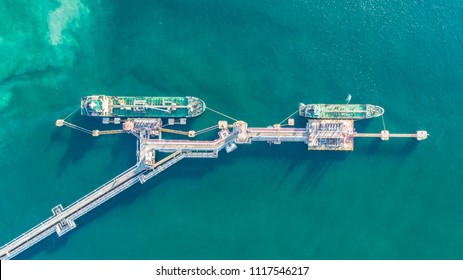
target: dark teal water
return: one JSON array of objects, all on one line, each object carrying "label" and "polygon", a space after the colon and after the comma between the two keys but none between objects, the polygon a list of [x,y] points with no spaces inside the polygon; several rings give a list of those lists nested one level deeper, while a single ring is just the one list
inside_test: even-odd
[{"label": "dark teal water", "polygon": [[[308,152],[303,144],[270,145],[263,143],[241,146],[231,154],[222,153],[217,160],[185,160],[143,185],[136,185],[78,221],[78,227],[65,237],[51,237],[18,257],[28,259],[463,259],[463,175],[462,128],[463,82],[463,4],[460,0],[400,1],[308,1],[299,0],[277,1],[203,1],[199,0],[117,1],[100,0],[4,1],[0,2],[0,110],[0,243],[5,243],[49,216],[51,208],[60,203],[66,206],[135,163],[135,138],[128,135],[94,138],[66,128],[56,129],[54,122],[72,112],[83,95],[102,93],[110,95],[189,95],[201,97],[211,107],[248,122],[251,126],[264,126],[279,122],[297,108],[298,103],[342,103],[348,94],[353,94],[352,102],[377,104],[385,108],[386,127],[392,132],[413,132],[417,129],[427,129],[431,135],[425,142],[397,138],[386,143],[373,139],[356,139],[353,153]],[[221,117],[209,112],[189,123],[195,129],[215,124]],[[356,123],[357,132],[377,132],[382,129],[381,119]],[[72,121],[90,128],[99,128],[99,121],[73,116]]]}]

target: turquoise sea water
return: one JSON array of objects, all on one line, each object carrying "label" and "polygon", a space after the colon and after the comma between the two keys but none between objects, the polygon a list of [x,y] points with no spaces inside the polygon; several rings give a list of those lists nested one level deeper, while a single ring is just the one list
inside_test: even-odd
[{"label": "turquoise sea water", "polygon": [[[463,95],[463,3],[459,0],[400,1],[358,0],[332,1],[298,0],[276,1],[204,1],[200,0],[114,1],[103,0],[15,1],[1,0],[0,5],[0,171],[0,243],[5,243],[49,216],[51,208],[60,203],[66,206],[135,163],[135,138],[129,135],[93,138],[67,128],[56,128],[53,123],[78,107],[80,96],[96,93],[115,95],[199,96],[211,107],[248,122],[252,126],[264,126],[278,122],[297,109],[298,103],[342,103],[348,94],[353,94],[352,103],[369,103],[384,106],[386,126],[392,132],[413,132],[417,129],[427,129],[431,136],[425,142],[395,138],[386,143],[375,139],[356,139],[354,152],[308,152],[303,144],[269,145],[265,143],[242,145],[231,154],[222,153],[219,159],[186,159],[145,184],[133,187],[77,221],[78,227],[62,238],[50,237],[18,257],[22,259],[463,259],[463,253],[463,139],[461,135]],[[214,124],[222,118],[209,111],[189,123],[189,128],[197,129]],[[356,123],[357,132],[377,132],[382,129],[381,119]],[[99,121],[74,115],[71,120],[92,129],[100,127]]]}]

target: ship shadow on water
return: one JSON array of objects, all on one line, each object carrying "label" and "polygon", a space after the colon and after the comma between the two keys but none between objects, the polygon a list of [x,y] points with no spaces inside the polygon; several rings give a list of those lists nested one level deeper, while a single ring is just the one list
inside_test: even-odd
[{"label": "ship shadow on water", "polygon": [[[354,128],[356,132],[362,132],[360,133],[367,132],[368,130],[368,129],[372,124],[373,123],[377,123],[377,121],[381,122],[380,120],[374,119],[363,119],[365,120],[360,120],[354,121]],[[375,125],[375,129],[377,129],[377,125]]]}]

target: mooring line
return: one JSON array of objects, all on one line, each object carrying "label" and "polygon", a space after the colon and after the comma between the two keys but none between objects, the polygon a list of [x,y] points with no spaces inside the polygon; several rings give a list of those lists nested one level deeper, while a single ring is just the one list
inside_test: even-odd
[{"label": "mooring line", "polygon": [[383,127],[385,131],[386,129],[384,118],[384,114],[380,116],[382,116]]},{"label": "mooring line", "polygon": [[63,119],[64,120],[65,120],[75,113],[79,108],[80,107],[77,108]]},{"label": "mooring line", "polygon": [[280,125],[287,120],[296,114],[299,110],[300,109],[297,110],[290,115],[278,124],[280,124]]},{"label": "mooring line", "polygon": [[222,113],[211,108],[210,107],[206,107],[206,109],[211,110],[211,111],[223,116],[230,119],[235,121],[237,122],[238,120],[234,118]]}]

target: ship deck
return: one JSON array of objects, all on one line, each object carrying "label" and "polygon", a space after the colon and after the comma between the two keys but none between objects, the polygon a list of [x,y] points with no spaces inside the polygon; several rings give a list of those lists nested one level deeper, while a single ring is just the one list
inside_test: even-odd
[{"label": "ship deck", "polygon": [[153,97],[149,96],[145,97],[139,96],[107,96],[102,95],[98,96],[83,97],[81,104],[81,111],[82,115],[106,117],[139,118],[171,118],[194,117],[203,113],[205,109],[205,103],[200,99],[193,97]]},{"label": "ship deck", "polygon": [[373,105],[367,104],[309,104],[304,106],[301,110],[301,115],[309,118],[322,119],[353,119],[355,120],[381,116],[385,110],[380,107]]}]

